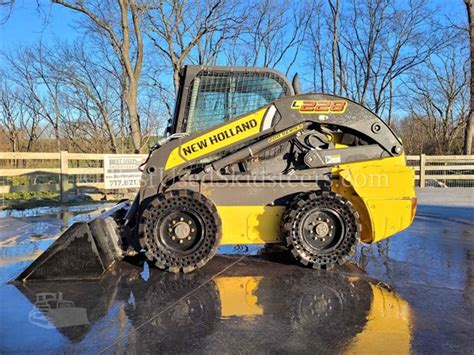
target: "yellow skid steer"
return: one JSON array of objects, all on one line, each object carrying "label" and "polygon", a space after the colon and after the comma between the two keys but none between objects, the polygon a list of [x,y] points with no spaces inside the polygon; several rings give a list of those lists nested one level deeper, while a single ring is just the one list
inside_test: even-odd
[{"label": "yellow skid steer", "polygon": [[173,272],[189,272],[204,266],[216,253],[220,245],[283,243],[299,263],[318,269],[327,269],[347,261],[359,242],[374,243],[405,229],[412,223],[416,208],[413,169],[407,166],[401,140],[381,119],[364,107],[346,98],[324,94],[302,94],[297,75],[291,83],[286,77],[274,70],[263,68],[187,66],[182,69],[174,116],[170,121],[166,136],[153,147],[142,167],[141,187],[133,202],[124,202],[89,223],[76,224],[64,232],[17,280],[74,279],[97,279],[115,261],[131,250],[143,251],[149,260],[159,268]]}]

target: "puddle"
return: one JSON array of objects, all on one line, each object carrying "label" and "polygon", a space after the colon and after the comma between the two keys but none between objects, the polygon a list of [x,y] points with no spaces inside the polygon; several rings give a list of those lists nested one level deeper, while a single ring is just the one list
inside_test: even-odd
[{"label": "puddle", "polygon": [[306,348],[355,353],[369,349],[385,349],[390,352],[405,353],[411,351],[413,315],[409,304],[400,296],[376,280],[367,279],[362,270],[352,268],[350,273],[320,273],[295,266],[248,259],[212,278],[213,273],[234,262],[238,258],[218,256],[204,270],[188,275],[175,275],[152,268],[146,268],[147,277],[140,276],[141,267],[123,263],[99,282],[51,283],[33,283],[11,287],[10,292],[24,295],[10,300],[9,305],[18,309],[12,322],[16,325],[7,331],[5,349],[74,352],[84,348],[94,352],[150,352],[157,349],[161,352],[189,353],[197,350],[208,353],[234,352],[245,348],[248,352],[271,351],[299,352]]},{"label": "puddle", "polygon": [[4,282],[14,277],[46,249],[64,229],[76,222],[81,221],[85,221],[100,213],[105,209],[114,205],[110,203],[96,204],[75,206],[55,207],[45,207],[22,210],[14,210],[0,211],[0,282]]},{"label": "puddle", "polygon": [[40,207],[22,210],[4,210],[0,211],[0,219],[8,217],[23,219],[24,218],[38,217],[45,218],[59,218],[67,224],[70,218],[80,214],[86,214],[90,212],[93,214],[100,213],[101,210],[113,206],[113,203],[105,203],[103,204],[96,204],[72,206],[46,207]]}]

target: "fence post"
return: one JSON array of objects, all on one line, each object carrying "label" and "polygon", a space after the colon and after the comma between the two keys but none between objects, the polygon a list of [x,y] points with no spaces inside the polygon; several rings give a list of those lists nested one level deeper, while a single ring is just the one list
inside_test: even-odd
[{"label": "fence post", "polygon": [[103,174],[104,190],[103,189],[105,201],[108,201],[108,196],[107,189],[105,187],[105,174],[106,176],[105,163],[106,156],[104,153],[102,156],[102,162]]},{"label": "fence post", "polygon": [[68,179],[68,151],[61,151],[60,154],[60,189],[61,201],[65,202],[66,200],[67,202]]},{"label": "fence post", "polygon": [[426,158],[425,154],[420,154],[419,165],[419,174],[420,188],[426,187],[425,186],[425,174]]}]

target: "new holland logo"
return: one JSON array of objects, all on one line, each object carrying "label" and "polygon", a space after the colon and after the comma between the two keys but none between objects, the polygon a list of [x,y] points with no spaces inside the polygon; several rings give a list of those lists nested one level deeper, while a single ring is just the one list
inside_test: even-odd
[{"label": "new holland logo", "polygon": [[233,121],[190,139],[185,140],[180,146],[174,148],[171,152],[165,165],[165,170],[171,169],[191,161],[199,161],[199,159],[222,150],[233,145],[251,138],[258,134],[265,126],[263,121],[268,108],[263,108],[239,119]]},{"label": "new holland logo", "polygon": [[239,124],[234,127],[230,127],[222,131],[209,136],[202,139],[187,146],[183,146],[182,151],[185,156],[187,156],[190,154],[198,152],[198,151],[231,138],[247,131],[257,126],[257,121],[254,119],[249,120],[249,121]]}]

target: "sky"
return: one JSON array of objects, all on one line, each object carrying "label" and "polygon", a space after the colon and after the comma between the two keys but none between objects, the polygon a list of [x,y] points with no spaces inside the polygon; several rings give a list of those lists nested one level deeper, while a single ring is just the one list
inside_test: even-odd
[{"label": "sky", "polygon": [[[36,0],[18,0],[14,8],[6,23],[0,26],[0,51],[7,51],[18,47],[34,43],[40,40],[47,44],[52,43],[60,39],[73,39],[78,36],[78,31],[71,26],[79,16],[73,12],[60,6],[51,7],[47,1],[39,0],[40,8],[38,8]],[[3,9],[2,18],[7,10]]]},{"label": "sky", "polygon": [[[0,26],[0,51],[7,51],[42,40],[44,44],[48,44],[53,43],[59,40],[72,40],[80,35],[79,31],[74,26],[75,22],[81,15],[77,14],[70,10],[57,5],[51,6],[49,0],[17,0],[15,6],[11,15],[6,23]],[[460,17],[465,18],[465,11],[463,0],[427,0],[440,8],[440,12],[448,14],[456,18]],[[1,10],[5,14],[6,9]],[[41,4],[39,8],[37,4]]]}]

